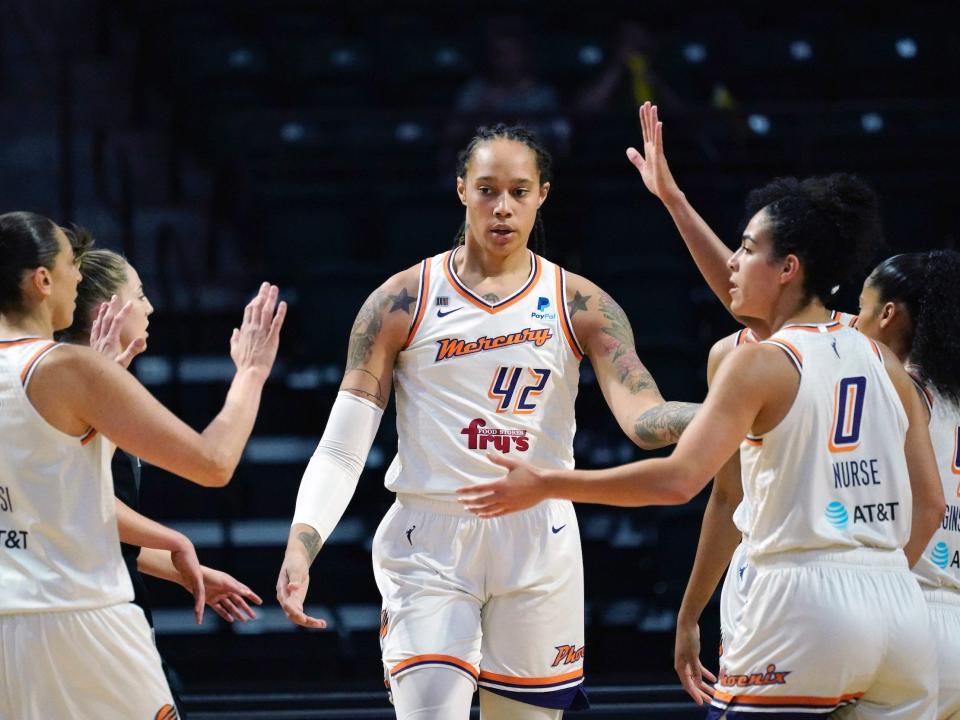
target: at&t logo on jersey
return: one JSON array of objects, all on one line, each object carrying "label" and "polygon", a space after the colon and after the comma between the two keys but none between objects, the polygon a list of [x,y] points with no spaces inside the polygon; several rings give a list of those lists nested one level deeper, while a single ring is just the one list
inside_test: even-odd
[{"label": "at&t logo on jersey", "polygon": [[932,563],[941,569],[945,569],[949,563],[950,557],[949,549],[945,542],[940,541],[935,545],[931,553],[930,559]]},{"label": "at&t logo on jersey", "polygon": [[529,440],[526,430],[493,428],[486,427],[486,421],[477,417],[471,421],[467,427],[462,429],[460,434],[467,436],[468,442],[467,447],[471,450],[486,450],[491,447],[505,454],[510,452],[511,448],[519,452],[526,452],[529,448]]},{"label": "at&t logo on jersey", "polygon": [[448,359],[502,348],[525,343],[533,343],[537,347],[541,347],[554,336],[548,328],[525,328],[518,332],[492,337],[482,336],[473,341],[469,341],[458,338],[444,338],[436,341],[438,345],[438,349],[435,362],[439,362]]},{"label": "at&t logo on jersey", "polygon": [[531,313],[532,318],[540,320],[556,320],[556,312],[549,312],[550,306],[550,302],[549,298],[541,296],[538,300],[537,310]]},{"label": "at&t logo on jersey", "polygon": [[[896,522],[896,512],[899,502],[893,502],[860,504],[853,507],[853,524],[883,522]],[[836,528],[842,530],[846,528],[849,522],[850,518],[847,508],[841,502],[833,501],[826,506],[825,515],[829,523]]]}]

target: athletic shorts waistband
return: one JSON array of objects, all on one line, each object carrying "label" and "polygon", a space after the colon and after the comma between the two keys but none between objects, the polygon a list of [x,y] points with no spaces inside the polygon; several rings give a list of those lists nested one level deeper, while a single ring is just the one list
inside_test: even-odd
[{"label": "athletic shorts waistband", "polygon": [[960,589],[955,588],[943,587],[932,588],[932,587],[921,585],[923,592],[924,598],[928,605],[945,605],[960,608]]},{"label": "athletic shorts waistband", "polygon": [[854,566],[869,570],[888,571],[904,571],[909,569],[905,555],[901,549],[894,550],[863,547],[855,548],[836,548],[809,550],[752,556],[748,553],[749,562],[758,570],[803,567],[814,565]]},{"label": "athletic shorts waistband", "polygon": [[[450,500],[441,500],[421,495],[406,493],[396,493],[396,502],[405,508],[448,516],[476,518],[474,514],[465,508],[452,495]],[[563,500],[546,500],[531,508],[514,514],[518,516],[528,513],[535,512],[554,504],[570,505],[569,501]]]}]

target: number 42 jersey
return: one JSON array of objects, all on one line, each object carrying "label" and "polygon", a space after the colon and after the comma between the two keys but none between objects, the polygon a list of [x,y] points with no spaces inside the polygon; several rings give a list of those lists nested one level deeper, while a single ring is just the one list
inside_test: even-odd
[{"label": "number 42 jersey", "polygon": [[429,496],[434,499],[453,501],[456,489],[503,476],[505,470],[489,461],[489,454],[522,459],[543,468],[573,468],[574,410],[582,351],[575,336],[565,301],[565,273],[560,267],[530,252],[529,277],[515,293],[492,304],[466,287],[455,274],[456,249],[425,260],[421,263],[418,299],[407,342],[397,358],[394,373],[397,415],[398,453],[387,473],[386,485],[391,491]]}]

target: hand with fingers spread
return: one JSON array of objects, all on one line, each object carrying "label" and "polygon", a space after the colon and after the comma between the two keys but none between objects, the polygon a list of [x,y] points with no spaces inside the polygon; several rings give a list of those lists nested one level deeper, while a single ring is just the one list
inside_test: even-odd
[{"label": "hand with fingers spread", "polygon": [[639,112],[643,141],[643,154],[633,147],[626,149],[627,158],[639,171],[647,189],[666,205],[683,197],[681,192],[670,171],[664,153],[662,131],[662,122],[658,121],[657,107],[648,102],[641,106]]},{"label": "hand with fingers spread", "polygon": [[694,623],[685,623],[678,621],[675,646],[675,669],[684,689],[698,705],[709,703],[713,699],[714,689],[707,681],[714,684],[717,680],[716,676],[703,666],[700,660],[700,634],[698,625]]},{"label": "hand with fingers spread", "polygon": [[506,475],[499,480],[475,485],[457,490],[461,497],[459,501],[464,507],[479,517],[492,518],[530,508],[548,498],[548,486],[543,472],[524,462],[497,455],[489,455],[490,460],[508,471]]},{"label": "hand with fingers spread", "polygon": [[276,586],[276,596],[287,618],[292,622],[303,627],[321,629],[327,625],[325,620],[311,617],[303,611],[309,582],[309,568],[320,547],[320,539],[315,530],[306,525],[297,523],[291,527],[291,537],[307,538],[305,542],[311,547],[310,551],[299,539],[289,543],[278,578]]},{"label": "hand with fingers spread", "polygon": [[279,337],[287,309],[286,302],[277,302],[279,293],[278,287],[264,282],[255,298],[246,306],[242,323],[239,329],[234,329],[230,342],[230,354],[238,369],[257,368],[269,373],[275,360],[279,344]]},{"label": "hand with fingers spread", "polygon": [[206,603],[224,620],[231,623],[237,620],[244,622],[256,619],[256,614],[247,601],[256,605],[262,605],[262,599],[248,587],[227,573],[204,566],[202,570],[206,595]]},{"label": "hand with fingers spread", "polygon": [[180,577],[182,584],[194,597],[194,606],[195,618],[198,625],[202,623],[206,595],[203,572],[193,544],[185,536],[181,548],[171,551],[170,558],[173,565]]},{"label": "hand with fingers spread", "polygon": [[132,310],[132,302],[128,302],[121,307],[118,295],[113,295],[110,301],[101,303],[96,317],[91,327],[90,336],[90,347],[99,353],[114,360],[124,368],[128,368],[133,359],[146,349],[146,339],[142,337],[135,338],[126,348],[122,348],[121,335],[125,320]]}]

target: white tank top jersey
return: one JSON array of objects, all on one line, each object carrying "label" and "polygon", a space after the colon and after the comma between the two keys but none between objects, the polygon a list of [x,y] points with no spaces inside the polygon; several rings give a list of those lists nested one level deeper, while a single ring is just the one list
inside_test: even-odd
[{"label": "white tank top jersey", "polygon": [[922,585],[929,587],[941,587],[960,591],[960,407],[950,401],[932,387],[926,387],[918,385],[923,392],[930,412],[930,434],[946,501],[946,511],[941,523],[920,559],[913,569]]},{"label": "white tank top jersey", "polygon": [[[733,517],[733,522],[745,539],[749,536],[750,521],[750,505],[747,486],[744,481],[744,492],[743,499],[735,510]],[[746,343],[754,343],[758,342],[756,335],[749,328],[744,328],[734,334],[734,345],[739,346]],[[835,311],[831,311],[831,322],[836,321],[848,327],[853,327],[857,319],[856,315]],[[751,474],[752,468],[747,466],[752,464],[758,454],[752,453],[745,455],[741,452],[741,477],[745,479]]]},{"label": "white tank top jersey", "polygon": [[92,609],[133,600],[132,585],[121,557],[110,466],[114,446],[93,430],[81,438],[64,434],[46,422],[29,401],[26,391],[36,365],[59,344],[45,339],[0,340],[0,550],[0,614],[61,610]]},{"label": "white tank top jersey", "polygon": [[748,435],[741,446],[746,497],[750,497],[749,558],[796,551],[866,547],[894,550],[906,544],[911,526],[912,498],[903,450],[908,420],[898,395],[884,367],[881,351],[874,341],[837,321],[824,324],[787,325],[764,342],[782,349],[801,375],[796,397],[784,420],[761,438]]},{"label": "white tank top jersey", "polygon": [[575,336],[565,301],[565,273],[560,267],[530,252],[530,274],[521,289],[492,305],[461,283],[454,270],[455,249],[421,262],[418,299],[407,342],[397,358],[394,374],[399,452],[387,472],[385,486],[392,491],[427,496],[437,500],[454,501],[456,489],[503,476],[505,471],[488,460],[490,453],[519,458],[544,468],[573,468],[574,409],[583,352]]}]

